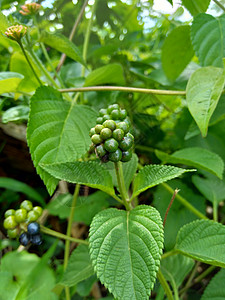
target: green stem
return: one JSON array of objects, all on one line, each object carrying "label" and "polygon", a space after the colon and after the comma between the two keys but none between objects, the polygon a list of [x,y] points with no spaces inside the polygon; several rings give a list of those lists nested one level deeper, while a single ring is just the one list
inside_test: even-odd
[{"label": "green stem", "polygon": [[68,240],[72,242],[82,244],[87,245],[90,244],[86,241],[79,239],[71,237],[68,236],[61,233],[57,232],[42,225],[41,226],[41,231],[46,234],[59,238],[59,239]]},{"label": "green stem", "polygon": [[168,300],[174,300],[173,297],[172,292],[166,280],[161,271],[162,270],[159,270],[157,275],[158,279],[160,282],[160,283],[162,286],[167,296]]},{"label": "green stem", "polygon": [[42,83],[39,78],[34,69],[29,59],[23,46],[22,42],[18,42],[23,53],[32,71],[35,76],[35,77],[40,85],[42,85]]},{"label": "green stem", "polygon": [[216,0],[212,0],[224,11],[225,11],[225,7],[218,1]]},{"label": "green stem", "polygon": [[218,203],[216,199],[214,199],[213,204],[213,220],[217,222],[218,222]]},{"label": "green stem", "polygon": [[125,185],[123,173],[122,164],[121,162],[116,162],[114,163],[117,179],[118,185],[120,194],[123,201],[123,203],[127,210],[131,210],[131,208],[132,208],[130,203],[127,202],[129,202],[129,198]]},{"label": "green stem", "polygon": [[192,271],[185,286],[180,292],[180,297],[183,297],[187,289],[190,289],[188,288],[192,285],[192,281],[195,276],[195,275],[200,264],[200,262],[197,262],[195,265],[195,266]]},{"label": "green stem", "polygon": [[177,252],[174,248],[173,250],[166,252],[162,255],[161,259],[164,259],[170,256],[176,255],[177,253]]},{"label": "green stem", "polygon": [[[198,210],[192,205],[184,198],[181,195],[177,194],[176,197],[177,200],[181,203],[193,213],[197,216],[202,219],[208,219],[207,217]],[[174,191],[168,184],[164,183],[160,184],[169,192],[173,195]]]},{"label": "green stem", "polygon": [[62,89],[58,90],[62,93],[69,92],[79,92],[98,91],[115,91],[139,93],[149,94],[168,95],[186,95],[186,92],[184,91],[180,91],[160,90],[155,89],[137,88],[132,87],[114,86],[89,86],[91,87],[72,88]]},{"label": "green stem", "polygon": [[201,282],[202,278],[203,279],[218,267],[211,265],[213,266],[211,266],[208,268],[201,274],[197,277],[195,278],[194,282],[197,283]]}]

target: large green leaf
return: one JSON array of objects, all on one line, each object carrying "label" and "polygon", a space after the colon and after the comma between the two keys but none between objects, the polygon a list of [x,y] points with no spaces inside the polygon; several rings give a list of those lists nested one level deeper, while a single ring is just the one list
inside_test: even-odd
[{"label": "large green leaf", "polygon": [[191,41],[190,36],[190,26],[186,25],[185,26],[181,26],[174,28],[166,38],[162,50],[162,65],[165,73],[170,80],[174,81],[181,73],[190,61],[194,54],[194,52]]},{"label": "large green leaf", "polygon": [[68,265],[66,269],[60,282],[60,284],[68,286],[73,286],[89,277],[94,274],[94,270],[91,263],[90,258],[88,247],[89,246],[83,245],[79,245],[72,253],[69,260]]},{"label": "large green leaf", "polygon": [[24,194],[29,197],[29,198],[38,202],[42,204],[41,205],[45,206],[45,204],[44,200],[40,194],[35,190],[26,184],[24,183],[11,178],[1,177],[0,180],[0,188],[4,188],[10,190],[23,193]]},{"label": "large green leaf", "polygon": [[108,171],[104,168],[102,164],[93,161],[85,162],[76,161],[74,162],[61,163],[51,164],[45,164],[41,163],[40,166],[47,172],[53,176],[58,179],[63,180],[68,182],[81,184],[101,190],[111,195],[115,194],[112,182],[112,179]]},{"label": "large green leaf", "polygon": [[208,125],[211,117],[216,107],[224,87],[225,79],[225,75],[223,69],[214,67],[204,67],[195,71],[191,76],[188,82],[186,92],[186,97],[189,110],[197,124],[204,138],[207,135]]},{"label": "large green leaf", "polygon": [[225,276],[225,269],[221,269],[211,280],[207,286],[201,298],[201,300],[224,300],[225,298],[224,280]]},{"label": "large green leaf", "polygon": [[202,13],[195,17],[193,23],[191,27],[191,37],[194,49],[199,59],[200,63],[204,66],[208,66],[223,67],[223,57],[225,57],[225,17],[224,13],[221,17],[217,18],[210,15]]},{"label": "large green leaf", "polygon": [[75,44],[68,39],[63,35],[59,33],[57,33],[51,34],[45,31],[43,31],[41,36],[40,41],[53,48],[60,52],[64,53],[69,57],[74,60],[84,65],[85,65],[83,58],[79,50],[75,45]]},{"label": "large green leaf", "polygon": [[178,234],[175,249],[179,252],[196,260],[201,261],[208,264],[219,266],[225,268],[225,226],[219,223],[209,220],[197,220],[182,227]]},{"label": "large green leaf", "polygon": [[132,198],[136,197],[138,195],[142,192],[152,187],[177,177],[181,175],[186,172],[190,172],[195,170],[190,170],[178,168],[173,166],[161,165],[148,165],[141,169],[137,175],[134,180],[133,194]]},{"label": "large green leaf", "polygon": [[16,91],[20,83],[23,79],[24,77],[22,74],[14,72],[1,72],[0,75],[0,94],[14,92]]},{"label": "large green leaf", "polygon": [[168,154],[161,151],[156,150],[155,152],[158,158],[164,162],[162,163],[184,164],[190,166],[191,166],[205,170],[217,176],[221,179],[222,179],[224,168],[224,163],[220,156],[206,149],[202,148],[195,147],[187,148],[174,152],[172,155],[168,155]]},{"label": "large green leaf", "polygon": [[163,227],[160,215],[157,210],[152,207],[141,205],[130,211],[118,210],[114,208],[105,210],[96,215],[93,220],[90,229],[90,254],[93,265],[99,279],[109,290],[117,300],[148,300],[154,284],[159,266],[163,245]]},{"label": "large green leaf", "polygon": [[210,1],[211,0],[182,0],[182,4],[190,13],[190,14],[194,16],[200,13],[204,13],[207,9],[209,5]]},{"label": "large green leaf", "polygon": [[115,64],[109,64],[107,65],[94,70],[86,77],[84,86],[98,85],[105,84],[109,84],[109,83],[113,84],[117,84],[124,85],[125,83],[125,81],[123,73],[123,69],[121,65],[119,64],[113,63]]},{"label": "large green leaf", "polygon": [[97,114],[89,107],[81,105],[77,105],[73,102],[64,101],[60,93],[54,89],[49,87],[39,87],[30,102],[30,111],[27,135],[28,143],[33,161],[38,173],[44,182],[50,194],[52,194],[56,186],[58,181],[43,170],[38,164],[41,163],[49,164],[70,161],[74,161],[80,158],[88,149],[91,143],[89,136],[90,127],[94,126]]}]

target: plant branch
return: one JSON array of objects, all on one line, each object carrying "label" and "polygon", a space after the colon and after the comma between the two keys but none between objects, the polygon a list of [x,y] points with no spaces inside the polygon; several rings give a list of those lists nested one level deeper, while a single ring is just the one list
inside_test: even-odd
[{"label": "plant branch", "polygon": [[165,227],[166,220],[170,209],[176,196],[180,190],[179,189],[175,189],[175,190],[172,197],[167,209],[164,217],[163,226]]},{"label": "plant branch", "polygon": [[212,0],[222,9],[225,13],[225,7],[218,1],[216,0]]},{"label": "plant branch", "polygon": [[[75,22],[69,37],[69,39],[71,42],[73,38],[79,23],[80,23],[82,17],[85,10],[86,5],[87,7],[88,1],[89,0],[86,0],[83,5],[77,18],[75,21]],[[60,61],[57,67],[56,72],[60,72],[59,71],[64,63],[66,58],[66,54],[64,52],[61,57]]]},{"label": "plant branch", "polygon": [[35,77],[40,85],[42,85],[42,83],[39,78],[34,69],[29,59],[23,46],[22,42],[18,42],[21,49],[30,67],[32,71],[35,76]]},{"label": "plant branch", "polygon": [[168,300],[174,300],[172,292],[167,282],[160,269],[159,270],[157,275],[159,282],[160,280],[160,283],[162,286],[167,296]]},{"label": "plant branch", "polygon": [[123,201],[124,206],[125,206],[128,211],[131,210],[131,204],[127,202],[129,202],[129,198],[125,185],[123,173],[122,164],[121,162],[116,162],[114,163],[117,179],[118,185],[120,194]]},{"label": "plant branch", "polygon": [[46,234],[59,238],[59,239],[68,240],[72,242],[81,244],[88,245],[89,243],[87,241],[71,237],[68,236],[61,233],[57,232],[42,225],[41,226],[41,231]]},{"label": "plant branch", "polygon": [[139,93],[150,94],[169,95],[186,95],[186,92],[184,91],[180,91],[160,90],[155,89],[137,88],[131,87],[113,86],[90,86],[90,87],[70,88],[64,89],[60,89],[58,90],[62,93],[69,92],[79,92],[98,91],[115,91]]},{"label": "plant branch", "polygon": [[[207,217],[198,210],[192,205],[183,197],[178,194],[177,196],[177,200],[181,203],[187,208],[194,214],[200,218],[201,219],[208,219]],[[164,183],[160,184],[169,192],[173,195],[174,191],[173,190],[168,184]]]},{"label": "plant branch", "polygon": [[166,252],[162,255],[161,259],[164,259],[170,256],[176,255],[177,253],[177,252],[174,248],[173,250]]}]

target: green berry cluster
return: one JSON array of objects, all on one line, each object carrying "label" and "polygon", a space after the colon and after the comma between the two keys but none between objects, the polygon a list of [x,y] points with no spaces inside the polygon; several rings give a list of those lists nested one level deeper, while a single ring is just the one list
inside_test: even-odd
[{"label": "green berry cluster", "polygon": [[90,136],[92,141],[95,148],[96,155],[100,158],[102,162],[106,162],[110,161],[114,162],[118,162],[120,161],[125,162],[129,161],[132,157],[132,150],[134,142],[134,138],[130,132],[130,121],[128,117],[125,109],[121,109],[118,104],[114,104],[105,109],[100,109],[99,113],[99,117],[97,119],[97,125],[90,130]]},{"label": "green berry cluster", "polygon": [[12,238],[16,238],[18,234],[22,231],[24,231],[29,223],[34,222],[42,215],[42,207],[38,206],[33,207],[32,203],[28,200],[24,200],[21,204],[19,209],[15,210],[14,209],[10,209],[5,212],[5,218],[3,224],[4,228],[8,230],[7,231],[8,237]]}]

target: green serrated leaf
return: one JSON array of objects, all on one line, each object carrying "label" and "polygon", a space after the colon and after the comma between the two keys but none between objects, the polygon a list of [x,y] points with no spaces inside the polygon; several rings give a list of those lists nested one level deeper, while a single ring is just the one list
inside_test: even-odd
[{"label": "green serrated leaf", "polygon": [[24,77],[22,74],[14,72],[0,72],[0,94],[14,92],[16,91],[20,83],[23,79]]},{"label": "green serrated leaf", "polygon": [[145,300],[149,299],[150,293],[154,285],[160,262],[160,257],[162,253],[163,243],[163,227],[161,218],[157,210],[152,207],[141,205],[130,211],[117,210],[113,208],[105,210],[96,215],[93,220],[90,229],[90,254],[93,265],[99,279],[109,290],[117,300]]},{"label": "green serrated leaf", "polygon": [[66,269],[60,282],[59,283],[66,286],[73,286],[89,277],[94,274],[94,270],[91,263],[89,253],[88,246],[84,245],[79,245],[72,253],[69,260],[68,265]]},{"label": "green serrated leaf", "polygon": [[60,52],[64,53],[69,57],[74,60],[84,65],[85,65],[85,63],[81,54],[79,50],[75,45],[75,44],[68,39],[63,35],[59,33],[57,33],[51,34],[45,31],[43,31],[41,36],[40,41],[53,48]]},{"label": "green serrated leaf", "polygon": [[194,16],[200,13],[202,13],[206,11],[207,10],[210,3],[210,0],[182,0],[182,4],[190,13],[190,14]]},{"label": "green serrated leaf", "polygon": [[132,198],[136,197],[137,196],[142,192],[152,187],[177,177],[181,175],[186,172],[191,172],[195,170],[190,170],[178,168],[173,166],[161,165],[148,165],[141,169],[135,178],[134,181],[133,193]]},{"label": "green serrated leaf", "polygon": [[107,65],[94,70],[86,77],[85,81],[84,86],[98,85],[103,84],[110,84],[108,83],[114,84],[118,84],[124,85],[125,83],[125,81],[123,73],[123,69],[121,65],[116,63],[112,64],[109,64]]},{"label": "green serrated leaf", "polygon": [[40,167],[39,163],[49,164],[76,160],[86,153],[91,143],[89,136],[90,127],[95,125],[97,114],[89,106],[77,105],[73,102],[64,101],[60,93],[55,89],[48,87],[39,87],[31,99],[30,104],[30,112],[27,133],[27,139],[33,161],[38,173],[44,182],[50,194],[52,194],[58,182],[59,181],[51,176]]},{"label": "green serrated leaf", "polygon": [[200,63],[204,66],[208,66],[223,67],[223,57],[225,57],[225,16],[224,14],[218,18],[216,18],[208,14],[202,13],[195,17],[193,23],[191,27],[191,37],[193,46],[197,56],[198,56]]},{"label": "green serrated leaf", "polygon": [[182,164],[184,164],[188,166],[191,166],[205,170],[217,176],[221,179],[222,179],[224,168],[224,163],[220,156],[208,150],[203,148],[194,147],[192,148],[187,148],[174,152],[172,155],[168,155],[168,154],[161,151],[156,150],[155,153],[157,157],[165,163]]},{"label": "green serrated leaf", "polygon": [[208,127],[210,119],[216,107],[222,93],[225,81],[225,77],[224,70],[219,68],[211,67],[204,67],[195,71],[191,76],[188,82],[186,92],[186,96],[188,107],[190,112],[197,124],[204,138],[207,135]]},{"label": "green serrated leaf", "polygon": [[74,161],[76,162],[72,162],[53,164],[42,164],[44,163],[39,164],[44,170],[53,176],[58,179],[63,180],[68,182],[81,184],[98,189],[102,190],[110,195],[115,195],[114,188],[113,189],[112,179],[109,173],[100,163],[92,161],[86,162]]},{"label": "green serrated leaf", "polygon": [[219,223],[209,220],[197,220],[182,227],[178,234],[175,249],[179,252],[196,260],[209,264],[225,268],[225,226]]},{"label": "green serrated leaf", "polygon": [[164,44],[162,48],[162,65],[165,73],[170,80],[174,81],[181,73],[185,68],[190,61],[194,54],[194,51],[191,43],[190,34],[190,28],[190,25],[181,26],[174,28],[166,38]]},{"label": "green serrated leaf", "polygon": [[225,276],[225,269],[221,269],[211,280],[207,286],[201,298],[201,300],[224,300],[225,298],[224,280]]}]

